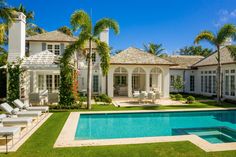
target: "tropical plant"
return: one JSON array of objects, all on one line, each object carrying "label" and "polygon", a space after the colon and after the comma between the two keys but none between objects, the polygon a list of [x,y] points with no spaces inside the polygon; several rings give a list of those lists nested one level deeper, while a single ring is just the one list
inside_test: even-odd
[{"label": "tropical plant", "polygon": [[173,85],[174,89],[178,91],[179,93],[181,89],[182,90],[184,88],[184,84],[183,80],[181,76],[177,76],[173,83]]},{"label": "tropical plant", "polygon": [[195,101],[195,97],[191,96],[189,96],[185,99],[187,99],[186,103],[191,104]]},{"label": "tropical plant", "polygon": [[70,36],[73,36],[72,30],[68,27],[67,26],[63,26],[57,29],[57,30]]},{"label": "tropical plant", "polygon": [[227,46],[228,49],[231,54],[231,56],[236,62],[236,46],[234,45],[231,45]]},{"label": "tropical plant", "polygon": [[205,40],[216,47],[217,51],[217,63],[218,61],[217,70],[217,96],[218,104],[221,104],[222,90],[222,84],[221,67],[221,59],[220,50],[221,46],[224,46],[225,42],[230,38],[235,39],[236,35],[236,29],[235,25],[231,24],[226,24],[221,28],[220,28],[218,32],[215,34],[210,31],[204,31],[197,35],[194,41],[195,44],[198,44],[200,41]]},{"label": "tropical plant", "polygon": [[157,56],[161,55],[164,50],[165,50],[162,46],[162,44],[148,43],[150,44],[146,44],[146,46],[144,43],[144,47],[145,51],[146,51]]},{"label": "tropical plant", "polygon": [[21,67],[21,61],[16,61],[18,62],[8,63],[7,66],[8,76],[8,80],[7,97],[8,101],[11,102],[15,100],[15,99],[19,99],[20,97],[20,80],[21,74],[23,71]]},{"label": "tropical plant", "polygon": [[[92,51],[96,48],[96,50],[100,56],[101,58],[101,64],[100,64],[103,74],[103,75],[107,75],[109,68],[110,54],[109,56],[110,50],[108,44],[99,40],[98,36],[103,30],[108,28],[113,29],[116,34],[120,33],[119,32],[119,26],[117,22],[111,19],[107,18],[100,19],[98,22],[97,21],[94,27],[93,27],[91,18],[90,17],[85,11],[81,10],[77,10],[72,14],[71,19],[71,24],[74,31],[80,30],[78,37],[78,40],[73,44],[67,47],[64,54],[62,59],[61,60],[61,68],[66,68],[69,64],[71,57],[74,53],[75,50],[79,49],[79,50],[84,52],[87,58],[88,63],[87,86],[87,108],[91,110],[91,91],[92,69]],[[64,92],[59,94],[63,96]],[[88,43],[88,47],[84,46]],[[92,46],[96,43],[96,47]],[[60,99],[63,98],[60,95]],[[64,100],[60,100],[60,102],[62,101]],[[63,74],[67,75],[66,73]]]},{"label": "tropical plant", "polygon": [[34,20],[34,12],[32,11],[25,10],[27,9],[21,4],[20,3],[19,7],[15,7],[14,10],[18,12],[22,12],[26,17],[26,21],[28,22],[32,20]]},{"label": "tropical plant", "polygon": [[208,48],[204,48],[201,46],[185,46],[185,47],[178,50],[178,53],[181,55],[198,55],[206,57],[213,53],[213,50]]},{"label": "tropical plant", "polygon": [[8,5],[5,0],[0,0],[0,44],[3,45],[7,38],[6,37],[6,31],[9,25],[11,25],[14,20],[15,14],[15,10],[8,6]]}]

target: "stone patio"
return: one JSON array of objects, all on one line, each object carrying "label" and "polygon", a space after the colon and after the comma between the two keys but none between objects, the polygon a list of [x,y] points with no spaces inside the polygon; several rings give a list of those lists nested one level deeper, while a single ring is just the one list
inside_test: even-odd
[{"label": "stone patio", "polygon": [[156,103],[154,103],[149,100],[147,100],[144,102],[139,103],[138,98],[134,98],[120,97],[115,97],[117,98],[113,98],[113,104],[117,107],[124,107],[145,106],[166,106],[183,105],[187,105],[184,102],[171,100],[172,99],[159,99],[154,102]]}]

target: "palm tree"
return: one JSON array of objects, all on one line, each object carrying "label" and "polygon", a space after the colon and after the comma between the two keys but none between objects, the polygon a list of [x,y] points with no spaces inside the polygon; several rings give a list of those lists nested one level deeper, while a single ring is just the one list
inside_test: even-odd
[{"label": "palm tree", "polygon": [[[93,46],[95,42],[97,46],[96,49],[99,54],[101,58],[101,63],[100,65],[102,69],[103,75],[107,75],[109,68],[110,54],[109,56],[110,50],[108,44],[99,40],[98,35],[105,29],[109,28],[114,30],[115,34],[119,34],[119,27],[118,23],[114,20],[107,18],[100,19],[100,20],[95,23],[94,28],[93,26],[91,17],[84,11],[82,10],[77,10],[72,14],[71,19],[71,24],[74,31],[80,30],[78,37],[78,40],[67,48],[63,56],[63,60],[64,64],[69,64],[70,57],[74,54],[74,50],[79,49],[86,52],[86,56],[88,61],[87,85],[87,108],[91,110],[91,92],[92,70],[92,52],[95,47],[93,47]],[[89,47],[90,48],[86,48],[85,45],[88,41]]]},{"label": "palm tree", "polygon": [[67,26],[63,26],[57,29],[57,30],[70,36],[73,36],[72,30],[68,27]]},{"label": "palm tree", "polygon": [[46,31],[38,26],[32,22],[34,19],[35,14],[34,13],[33,11],[29,11],[21,4],[20,3],[19,7],[13,9],[18,12],[22,12],[26,17],[26,36],[31,36],[39,34],[45,33]]},{"label": "palm tree", "polygon": [[9,25],[14,21],[15,13],[14,9],[10,8],[8,5],[5,0],[0,0],[0,42],[1,46],[6,40],[6,31]]},{"label": "palm tree", "polygon": [[230,38],[231,38],[235,39],[236,35],[236,29],[235,25],[231,24],[226,24],[221,28],[220,28],[218,32],[215,34],[210,31],[204,31],[197,35],[194,41],[195,44],[197,44],[201,41],[204,40],[208,41],[208,42],[216,47],[218,56],[217,59],[218,63],[217,68],[217,99],[219,104],[221,104],[222,86],[221,66],[221,59],[220,50],[221,46],[224,46],[224,43]]},{"label": "palm tree", "polygon": [[27,9],[21,4],[20,3],[19,7],[13,9],[16,10],[18,12],[22,12],[26,17],[26,19],[27,23],[32,20],[34,20],[34,12],[32,11],[25,10]]},{"label": "palm tree", "polygon": [[144,47],[145,51],[146,51],[157,56],[161,55],[161,53],[166,49],[162,48],[162,44],[149,43],[148,45],[144,45]]}]

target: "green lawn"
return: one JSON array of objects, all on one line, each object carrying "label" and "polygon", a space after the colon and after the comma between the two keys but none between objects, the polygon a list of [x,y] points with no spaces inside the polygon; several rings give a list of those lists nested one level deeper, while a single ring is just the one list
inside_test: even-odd
[{"label": "green lawn", "polygon": [[[131,145],[109,146],[90,147],[66,148],[59,148],[53,149],[53,146],[70,112],[55,112],[26,142],[18,151],[14,153],[4,154],[0,154],[0,157],[4,156],[15,157],[57,157],[62,156],[75,157],[107,157],[105,156],[114,157],[139,157],[143,156],[152,157],[164,156],[169,157],[176,157],[180,156],[187,157],[193,157],[197,156],[201,157],[205,156],[220,157],[229,156],[236,157],[236,151],[219,152],[211,153],[206,153],[202,150],[189,142],[181,142],[163,143],[147,144]],[[108,106],[94,105],[92,111],[111,110],[120,110],[155,109],[170,109],[177,108],[181,109],[184,106],[174,107],[157,107],[143,108],[139,107],[131,108],[116,108],[110,105]],[[203,104],[201,103],[197,103],[190,105],[191,108],[198,107],[198,108],[215,107],[215,103],[213,102]],[[228,104],[223,104],[227,107],[232,107],[232,105]]]}]

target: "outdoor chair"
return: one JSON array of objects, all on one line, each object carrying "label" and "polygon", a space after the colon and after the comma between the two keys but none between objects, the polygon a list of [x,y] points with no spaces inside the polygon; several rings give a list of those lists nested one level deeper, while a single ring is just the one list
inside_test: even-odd
[{"label": "outdoor chair", "polygon": [[19,111],[19,108],[17,108],[13,109],[8,103],[2,103],[0,106],[1,109],[7,113],[11,115],[17,115],[17,117],[30,117],[37,118],[37,119],[41,116],[42,112],[40,111]]},{"label": "outdoor chair", "polygon": [[138,98],[140,94],[140,92],[138,91],[134,91],[133,96],[134,98]]},{"label": "outdoor chair", "polygon": [[141,93],[139,96],[139,104],[142,102],[144,102],[146,95],[145,97],[145,93]]},{"label": "outdoor chair", "polygon": [[56,93],[48,93],[48,102],[49,104],[58,103],[59,102],[59,98],[58,95],[60,94]]},{"label": "outdoor chair", "polygon": [[17,99],[13,101],[13,104],[21,110],[25,110],[24,109],[28,111],[40,111],[46,113],[44,112],[49,112],[49,107],[47,106],[31,106],[24,104],[21,100]]}]

